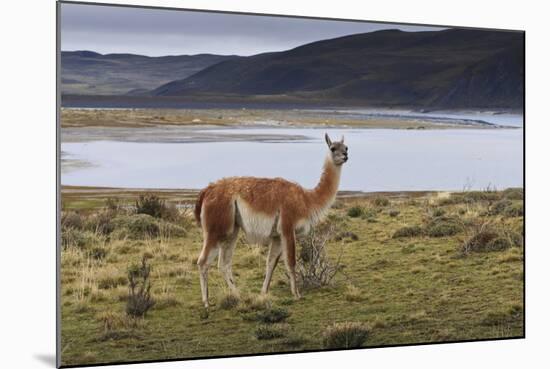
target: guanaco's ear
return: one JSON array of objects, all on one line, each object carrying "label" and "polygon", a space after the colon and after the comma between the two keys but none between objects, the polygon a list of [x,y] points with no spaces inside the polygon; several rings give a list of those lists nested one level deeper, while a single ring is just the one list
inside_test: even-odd
[{"label": "guanaco's ear", "polygon": [[332,142],[329,137],[327,133],[325,133],[325,139],[328,146],[330,148],[332,144]]},{"label": "guanaco's ear", "polygon": [[341,142],[342,143],[344,143],[344,135],[342,135]]}]

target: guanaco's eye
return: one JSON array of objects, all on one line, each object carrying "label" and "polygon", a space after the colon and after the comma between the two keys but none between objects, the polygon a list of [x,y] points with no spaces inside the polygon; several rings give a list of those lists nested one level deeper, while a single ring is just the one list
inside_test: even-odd
[{"label": "guanaco's eye", "polygon": [[333,152],[336,150],[335,147],[331,147],[330,150]]}]

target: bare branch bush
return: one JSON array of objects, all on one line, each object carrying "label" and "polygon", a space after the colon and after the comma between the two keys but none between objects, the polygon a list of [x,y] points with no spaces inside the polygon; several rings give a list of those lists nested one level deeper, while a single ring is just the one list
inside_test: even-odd
[{"label": "bare branch bush", "polygon": [[334,222],[326,221],[314,228],[306,235],[299,238],[298,242],[301,246],[296,269],[298,279],[304,289],[317,288],[328,285],[332,282],[337,273],[343,269],[341,262],[341,258],[343,253],[343,243],[340,243],[341,247],[337,259],[333,262],[329,257],[327,251],[329,242],[335,238],[339,230],[337,225]]},{"label": "bare branch bush", "polygon": [[131,265],[128,270],[128,278],[129,292],[126,309],[126,314],[136,317],[144,317],[149,309],[155,304],[155,300],[151,296],[150,290],[151,288],[150,276],[151,266],[147,264],[147,259],[144,255],[141,262],[141,265]]}]

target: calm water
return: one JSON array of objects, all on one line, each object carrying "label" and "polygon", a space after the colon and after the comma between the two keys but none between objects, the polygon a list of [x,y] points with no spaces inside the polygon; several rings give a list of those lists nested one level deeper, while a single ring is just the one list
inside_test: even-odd
[{"label": "calm water", "polygon": [[326,110],[316,110],[322,112],[328,112],[346,115],[352,118],[370,119],[377,118],[393,118],[401,120],[422,120],[431,121],[434,123],[457,123],[457,121],[461,121],[465,123],[471,122],[482,123],[486,123],[503,126],[514,127],[523,127],[523,114],[504,112],[480,111],[441,111],[421,112],[408,110],[368,109],[342,109]]},{"label": "calm water", "polygon": [[[455,130],[331,129],[298,129],[264,128],[259,129],[225,129],[195,130],[199,136],[212,135],[217,138],[214,142],[177,140],[177,132],[170,131],[171,141],[151,137],[151,141],[128,142],[104,137],[100,140],[62,143],[62,185],[77,185],[144,188],[202,188],[210,182],[225,176],[246,175],[269,177],[281,176],[311,188],[317,183],[327,149],[322,136],[326,130],[334,139],[344,134],[350,151],[350,159],[343,168],[341,190],[384,191],[407,190],[461,190],[465,188],[479,189],[490,185],[499,188],[523,186],[523,147],[521,129]],[[257,135],[275,138],[255,142]],[[189,138],[189,131],[182,128],[181,136]],[[286,141],[285,136],[294,139]]]}]

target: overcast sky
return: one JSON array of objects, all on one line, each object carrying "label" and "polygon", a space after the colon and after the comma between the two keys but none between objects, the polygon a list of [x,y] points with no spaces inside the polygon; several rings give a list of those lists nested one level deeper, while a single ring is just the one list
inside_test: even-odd
[{"label": "overcast sky", "polygon": [[400,29],[406,31],[419,31],[436,30],[440,28],[373,23],[333,21],[199,12],[73,4],[62,3],[61,8],[61,47],[62,51],[90,50],[102,53],[132,53],[152,56],[194,54],[203,53],[249,55],[265,52],[286,50],[310,42],[357,33],[361,33],[384,29]]}]

